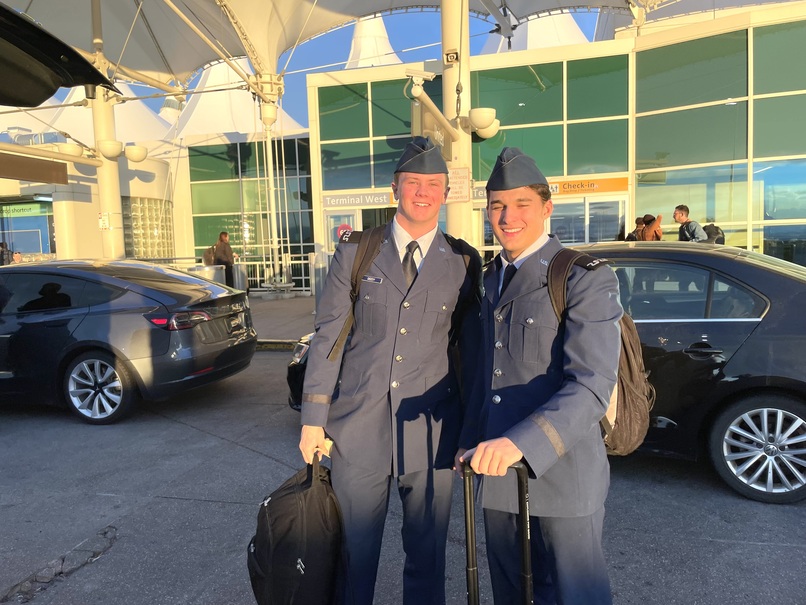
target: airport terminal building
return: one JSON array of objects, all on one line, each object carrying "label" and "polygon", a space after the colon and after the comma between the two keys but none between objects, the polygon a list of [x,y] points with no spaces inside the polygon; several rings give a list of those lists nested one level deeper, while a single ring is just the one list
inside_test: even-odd
[{"label": "airport terminal building", "polygon": [[[496,109],[497,133],[473,134],[463,163],[450,162],[452,190],[442,227],[482,249],[495,249],[490,229],[485,223],[485,182],[500,148],[515,145],[534,157],[552,186],[555,207],[548,229],[568,244],[618,239],[643,214],[663,215],[664,240],[678,238],[671,214],[676,204],[687,204],[698,223],[717,223],[726,233],[727,242],[806,265],[806,61],[806,2],[791,2],[675,15],[617,29],[611,40],[471,56],[467,64],[471,106]],[[387,222],[395,209],[389,185],[396,160],[412,133],[424,133],[449,143],[412,94],[412,71],[427,75],[421,86],[440,108],[456,100],[443,98],[442,61],[334,71],[307,76],[309,130],[276,131],[270,143],[261,132],[226,132],[204,137],[197,132],[177,140],[166,126],[164,140],[148,142],[149,159],[137,164],[120,159],[120,175],[126,257],[196,260],[220,230],[229,230],[234,250],[254,264],[253,285],[276,276],[278,269],[299,288],[309,288],[309,253],[329,254],[343,229],[363,229]],[[104,255],[91,234],[108,226],[98,202],[93,167],[75,165],[68,168],[67,183],[59,185],[0,179],[0,237],[34,256],[83,257]],[[30,145],[55,144],[31,139]]]}]

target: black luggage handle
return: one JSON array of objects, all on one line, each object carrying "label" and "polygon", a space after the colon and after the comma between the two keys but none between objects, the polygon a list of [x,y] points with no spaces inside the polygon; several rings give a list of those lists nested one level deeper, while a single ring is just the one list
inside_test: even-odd
[{"label": "black luggage handle", "polygon": [[[523,603],[533,605],[533,579],[531,565],[530,532],[528,487],[528,467],[522,460],[512,464],[510,468],[514,469],[517,475],[520,531],[521,543],[521,588]],[[463,461],[462,466],[464,489],[466,544],[466,561],[467,595],[468,605],[479,605],[479,586],[475,528],[475,510],[473,480],[475,474],[468,461]]]}]

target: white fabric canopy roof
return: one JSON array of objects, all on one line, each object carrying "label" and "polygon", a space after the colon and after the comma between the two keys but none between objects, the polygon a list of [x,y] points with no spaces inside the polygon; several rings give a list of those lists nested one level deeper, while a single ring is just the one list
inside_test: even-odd
[{"label": "white fabric canopy roof", "polygon": [[[278,61],[283,52],[310,38],[361,17],[397,11],[440,8],[440,0],[273,0],[169,0],[229,57],[249,56],[261,73],[275,73],[279,70]],[[185,83],[194,71],[219,58],[171,9],[165,0],[100,0],[105,56],[114,64],[118,63],[165,83]],[[11,7],[25,11],[51,32],[77,48],[93,53],[91,0],[3,0]],[[627,10],[627,0],[506,0],[510,15],[521,21],[533,16],[575,8],[607,8]],[[480,0],[469,0],[469,11],[480,16],[489,14]],[[502,0],[490,0],[489,5],[500,5]]]}]

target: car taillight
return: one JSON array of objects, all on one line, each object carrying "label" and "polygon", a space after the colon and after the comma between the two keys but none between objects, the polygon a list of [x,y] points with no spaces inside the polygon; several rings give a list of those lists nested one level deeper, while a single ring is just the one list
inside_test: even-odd
[{"label": "car taillight", "polygon": [[172,331],[190,329],[201,323],[212,319],[210,315],[203,311],[192,311],[169,314],[163,314],[147,315],[146,318],[154,325],[167,330]]}]

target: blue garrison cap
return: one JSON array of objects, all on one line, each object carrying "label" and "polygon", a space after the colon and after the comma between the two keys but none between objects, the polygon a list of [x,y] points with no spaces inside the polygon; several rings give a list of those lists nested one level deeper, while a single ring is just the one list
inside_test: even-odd
[{"label": "blue garrison cap", "polygon": [[439,148],[434,145],[430,138],[426,137],[417,136],[407,145],[395,168],[395,173],[406,172],[425,174],[448,174],[448,168],[442,156]]},{"label": "blue garrison cap", "polygon": [[548,185],[548,182],[537,166],[534,160],[516,147],[507,147],[502,150],[497,159],[486,185],[486,190],[501,191],[515,189],[520,187],[538,184]]}]

